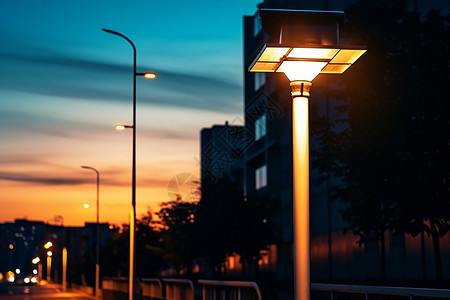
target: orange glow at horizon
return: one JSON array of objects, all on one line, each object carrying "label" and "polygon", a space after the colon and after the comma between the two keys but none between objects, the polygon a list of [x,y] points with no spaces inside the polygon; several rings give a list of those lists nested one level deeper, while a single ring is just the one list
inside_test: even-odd
[{"label": "orange glow at horizon", "polygon": [[[0,145],[4,154],[0,176],[0,223],[12,222],[16,219],[26,219],[32,221],[41,221],[48,224],[70,226],[84,226],[85,222],[92,223],[96,221],[96,177],[80,168],[81,165],[92,166],[100,172],[99,219],[101,223],[108,223],[119,226],[129,223],[129,211],[131,204],[131,169],[132,153],[131,132],[118,132],[111,127],[118,123],[127,124],[129,120],[129,105],[98,105],[94,110],[90,108],[91,103],[79,101],[73,105],[81,106],[87,114],[86,119],[92,120],[93,127],[89,130],[72,132],[68,129],[67,134],[57,134],[53,135],[37,132],[27,139],[21,136]],[[136,211],[138,219],[149,211],[153,214],[159,211],[161,203],[169,201],[168,186],[172,179],[180,174],[190,173],[199,179],[200,175],[200,153],[199,132],[201,128],[210,126],[217,120],[232,120],[233,116],[217,113],[186,118],[186,111],[182,109],[151,107],[141,104],[138,111],[139,129],[137,133],[137,170]],[[91,204],[91,209],[84,209],[85,202]],[[105,115],[109,117],[105,120],[101,120]],[[25,141],[33,146],[25,146]]]},{"label": "orange glow at horizon", "polygon": [[[0,210],[0,222],[14,222],[14,219],[23,219],[67,226],[83,226],[85,222],[96,222],[96,209],[86,209],[82,206],[87,202],[96,203],[96,191],[95,179],[85,175],[82,170],[78,171],[78,164],[74,164],[73,169],[68,172],[77,172],[79,178],[83,178],[85,182],[77,185],[66,184],[59,184],[53,185],[34,183],[7,181],[0,181],[0,190],[2,190],[2,210]],[[157,212],[161,203],[169,201],[168,186],[173,177],[182,172],[191,172],[197,177],[199,172],[195,160],[178,161],[173,156],[173,162],[167,161],[155,162],[157,156],[148,162],[137,151],[141,162],[138,166],[136,204],[137,202],[137,217],[139,218],[150,210],[152,214]],[[125,168],[114,171],[108,171],[100,165],[96,165],[100,172],[100,222],[106,222],[117,225],[128,224],[129,218],[128,211],[131,205],[131,170],[127,169],[129,161],[125,160]],[[61,216],[61,223],[56,223],[56,216]],[[65,173],[58,173],[63,178],[69,175]],[[153,174],[157,174],[156,179],[148,176]],[[39,174],[45,177],[50,176],[45,174]],[[129,156],[126,151],[124,155]]]}]

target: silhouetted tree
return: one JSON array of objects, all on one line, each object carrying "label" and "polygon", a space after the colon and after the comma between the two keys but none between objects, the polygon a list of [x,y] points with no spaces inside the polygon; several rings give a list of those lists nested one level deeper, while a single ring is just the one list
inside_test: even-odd
[{"label": "silhouetted tree", "polygon": [[202,186],[202,197],[199,203],[197,217],[199,228],[199,235],[201,239],[203,254],[211,266],[219,273],[223,266],[226,256],[235,253],[241,256],[241,262],[243,266],[243,275],[246,276],[245,271],[245,266],[252,266],[257,269],[261,250],[265,250],[269,245],[275,241],[276,231],[270,218],[269,219],[273,201],[268,198],[244,198],[242,184],[238,181],[231,180],[228,176],[225,176],[213,182],[208,182]]},{"label": "silhouetted tree", "polygon": [[158,271],[167,266],[167,263],[164,261],[163,256],[162,242],[160,238],[160,233],[154,230],[154,224],[155,222],[152,217],[152,213],[149,209],[146,214],[141,215],[137,220],[136,244],[136,275],[140,278],[146,278],[155,277]]},{"label": "silhouetted tree", "polygon": [[[158,232],[153,229],[152,213],[149,211],[136,219],[136,276],[139,278],[148,278],[155,277],[158,271],[162,268],[166,266],[165,262],[162,257],[162,248]],[[130,251],[129,242],[129,225],[123,224],[121,230],[114,232],[113,237],[106,247],[102,249],[100,257],[102,269],[101,268],[102,276],[109,277],[128,277],[129,273],[129,255]]]},{"label": "silhouetted tree", "polygon": [[239,234],[239,223],[243,202],[243,192],[241,187],[226,176],[218,180],[204,183],[201,189],[201,199],[198,205],[198,211],[196,219],[198,220],[200,242],[202,245],[202,251],[200,252],[207,263],[216,273],[216,275],[220,275],[223,268],[226,256],[235,252],[237,242]]},{"label": "silhouetted tree", "polygon": [[155,223],[156,227],[159,232],[160,240],[162,244],[161,253],[163,258],[180,274],[182,270],[186,270],[186,274],[192,274],[193,263],[198,251],[201,246],[197,243],[198,235],[196,221],[196,203],[181,202],[180,199],[177,201],[172,201],[163,203],[157,215],[159,218]]},{"label": "silhouetted tree", "polygon": [[241,262],[243,266],[243,275],[245,279],[246,275],[246,267],[252,268],[258,271],[259,265],[259,261],[261,258],[261,250],[267,250],[269,245],[277,242],[278,231],[271,218],[278,208],[278,198],[271,197],[271,192],[264,195],[249,197],[245,199],[240,208],[238,224],[238,231],[235,252],[241,256]]},{"label": "silhouetted tree", "polygon": [[[359,236],[359,245],[374,241],[381,241],[381,271],[383,280],[385,275],[384,235],[387,230],[414,235],[424,231],[432,237],[435,257],[436,277],[442,279],[439,245],[439,238],[448,232],[450,221],[449,168],[444,162],[449,158],[449,105],[450,93],[447,86],[450,81],[450,46],[449,16],[443,16],[437,11],[432,11],[424,17],[408,9],[408,1],[358,1],[346,10],[346,38],[356,44],[367,44],[368,52],[340,78],[335,81],[342,87],[332,96],[347,103],[337,108],[346,114],[345,129],[337,131],[336,126],[327,137],[327,144],[315,153],[316,159],[327,158],[328,167],[317,161],[316,165],[323,172],[332,172],[333,176],[340,179],[343,184],[335,188],[335,197],[348,204],[342,214],[349,224],[347,229]],[[318,118],[318,126],[331,129],[335,125]]]},{"label": "silhouetted tree", "polygon": [[107,277],[128,277],[129,271],[129,225],[122,225],[122,229],[114,232],[112,239],[108,243],[106,248],[102,249],[100,254],[101,266],[101,272],[102,276]]}]

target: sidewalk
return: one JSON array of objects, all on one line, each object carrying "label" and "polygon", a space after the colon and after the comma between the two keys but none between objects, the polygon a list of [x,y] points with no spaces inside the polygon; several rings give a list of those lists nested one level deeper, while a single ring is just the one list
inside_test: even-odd
[{"label": "sidewalk", "polygon": [[[41,285],[45,285],[51,288],[58,290],[58,292],[65,293],[76,294],[83,297],[95,300],[97,299],[89,289],[93,290],[89,287],[85,287],[81,286],[77,287],[77,285],[69,283],[68,286],[72,286],[66,288],[66,291],[63,291],[63,289],[62,284],[52,283],[48,283],[44,280],[42,280],[40,284]],[[75,287],[71,287],[73,286],[75,286]]]}]

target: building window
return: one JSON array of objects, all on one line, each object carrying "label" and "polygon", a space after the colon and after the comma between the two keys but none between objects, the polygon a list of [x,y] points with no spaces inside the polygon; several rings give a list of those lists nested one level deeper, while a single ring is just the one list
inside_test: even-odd
[{"label": "building window", "polygon": [[259,140],[260,139],[266,135],[266,115],[262,115],[262,116],[258,118],[255,122],[255,141]]},{"label": "building window", "polygon": [[266,74],[262,72],[255,72],[254,75],[254,88],[256,92],[260,87],[264,85],[266,81]]},{"label": "building window", "polygon": [[255,174],[255,184],[256,190],[258,190],[266,186],[267,184],[267,166],[265,165],[262,166],[256,169]]}]

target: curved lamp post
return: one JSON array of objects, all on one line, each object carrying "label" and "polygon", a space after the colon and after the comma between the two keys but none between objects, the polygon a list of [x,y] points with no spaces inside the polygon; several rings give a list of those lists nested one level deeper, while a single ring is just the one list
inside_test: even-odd
[{"label": "curved lamp post", "polygon": [[292,100],[293,179],[293,210],[294,276],[295,300],[310,300],[310,236],[309,203],[309,122],[308,103],[312,81],[318,74],[341,74],[346,70],[366,51],[363,47],[339,45],[339,25],[343,23],[344,12],[288,10],[261,9],[259,13],[261,18],[262,28],[269,36],[269,40],[249,67],[249,72],[284,72],[290,81]]},{"label": "curved lamp post", "polygon": [[103,29],[105,32],[119,36],[126,40],[133,48],[133,108],[132,112],[133,118],[133,125],[117,125],[116,130],[132,129],[132,177],[132,206],[130,214],[130,259],[129,282],[129,299],[134,300],[135,268],[135,248],[136,244],[135,237],[136,227],[135,229],[136,217],[136,76],[142,76],[148,79],[152,79],[156,77],[156,73],[136,73],[136,47],[130,39],[121,33],[107,29]]},{"label": "curved lamp post", "polygon": [[[100,276],[99,257],[99,179],[100,175],[98,170],[92,167],[88,166],[81,166],[81,168],[91,170],[95,172],[97,176],[97,193],[96,206],[97,210],[96,219],[96,259],[95,280],[95,295],[98,299],[100,294],[99,289]],[[85,203],[85,208],[87,208],[86,205]]]}]

